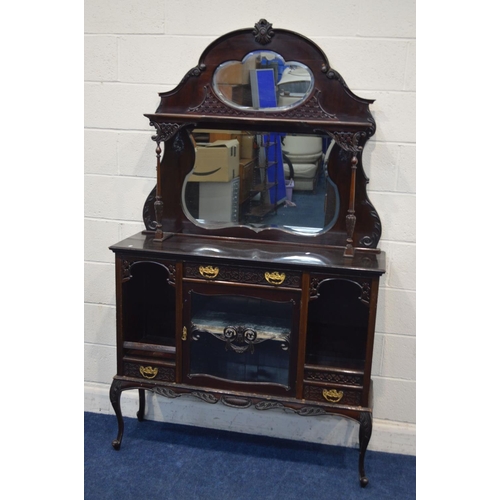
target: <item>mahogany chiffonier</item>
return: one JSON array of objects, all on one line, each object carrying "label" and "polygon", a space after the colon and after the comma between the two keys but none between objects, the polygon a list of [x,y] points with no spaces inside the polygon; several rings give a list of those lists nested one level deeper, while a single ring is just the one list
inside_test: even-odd
[{"label": "mahogany chiffonier", "polygon": [[145,417],[145,390],[167,398],[196,397],[209,404],[261,410],[285,410],[306,418],[335,415],[359,421],[359,474],[362,487],[369,483],[364,470],[364,457],[372,432],[371,373],[379,279],[385,271],[385,254],[378,249],[382,222],[367,195],[362,155],[366,142],[375,132],[375,122],[368,108],[373,101],[355,96],[315,43],[294,32],[276,28],[262,19],[252,28],[230,32],[211,43],[201,55],[198,65],[188,72],[175,89],[161,94],[157,112],[145,115],[155,129],[157,184],[143,205],[144,231],[112,246],[116,261],[117,373],[110,388],[110,399],[118,420],[118,434],[112,445],[119,450],[125,428],[119,400],[123,390],[139,389],[139,420]]}]

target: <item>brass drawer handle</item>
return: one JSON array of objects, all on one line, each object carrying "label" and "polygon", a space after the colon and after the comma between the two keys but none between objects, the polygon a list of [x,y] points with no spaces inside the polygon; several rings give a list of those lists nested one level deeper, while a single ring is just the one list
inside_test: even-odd
[{"label": "brass drawer handle", "polygon": [[219,272],[219,268],[217,267],[208,266],[204,267],[205,266],[200,266],[199,269],[200,274],[205,278],[209,279],[213,279],[216,278]]},{"label": "brass drawer handle", "polygon": [[284,281],[286,277],[286,274],[275,271],[276,272],[269,273],[271,272],[266,272],[264,276],[267,282],[273,285],[281,285]]},{"label": "brass drawer handle", "polygon": [[154,368],[150,366],[144,367],[145,366],[140,366],[139,370],[141,374],[144,378],[151,379],[155,378],[157,376],[158,372],[158,368]]},{"label": "brass drawer handle", "polygon": [[325,389],[324,389],[322,394],[323,396],[328,402],[335,403],[339,402],[342,399],[343,395],[343,391],[338,391],[334,389],[329,390]]}]

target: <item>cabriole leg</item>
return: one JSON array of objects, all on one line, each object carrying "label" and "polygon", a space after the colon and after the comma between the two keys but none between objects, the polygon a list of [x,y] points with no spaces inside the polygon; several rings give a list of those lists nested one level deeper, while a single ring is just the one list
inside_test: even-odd
[{"label": "cabriole leg", "polygon": [[366,451],[369,441],[371,437],[372,429],[372,416],[370,412],[361,412],[360,415],[359,444],[360,444],[359,465],[359,470],[360,486],[365,487],[368,483],[368,479],[365,474],[364,465],[364,460]]},{"label": "cabriole leg", "polygon": [[110,401],[115,412],[117,418],[118,426],[118,433],[117,438],[113,440],[112,445],[115,450],[119,450],[120,448],[124,430],[124,422],[121,410],[120,400],[121,396],[122,389],[122,385],[121,381],[117,380],[113,380],[110,390]]}]

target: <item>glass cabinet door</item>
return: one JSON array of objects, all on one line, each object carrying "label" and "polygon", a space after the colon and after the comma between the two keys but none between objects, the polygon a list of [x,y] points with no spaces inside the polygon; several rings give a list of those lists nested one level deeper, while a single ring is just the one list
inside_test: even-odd
[{"label": "glass cabinet door", "polygon": [[192,289],[187,292],[188,312],[188,325],[187,330],[188,350],[186,374],[191,383],[208,378],[233,383],[269,384],[279,386],[282,390],[289,391],[295,384],[295,375],[291,369],[296,351],[296,332],[298,300],[285,295],[279,299],[247,294],[221,293],[216,294]]}]

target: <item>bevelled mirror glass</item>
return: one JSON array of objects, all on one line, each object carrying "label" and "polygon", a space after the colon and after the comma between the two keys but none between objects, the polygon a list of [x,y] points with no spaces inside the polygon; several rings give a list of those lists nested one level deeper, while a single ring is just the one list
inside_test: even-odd
[{"label": "bevelled mirror glass", "polygon": [[314,86],[314,78],[308,67],[298,62],[286,61],[277,52],[261,50],[249,53],[240,61],[228,61],[220,65],[214,73],[213,82],[213,87],[218,96],[227,104],[239,109],[280,110],[288,109],[299,104],[309,96]]},{"label": "bevelled mirror glass", "polygon": [[183,188],[183,209],[187,217],[194,223],[206,229],[218,229],[226,227],[243,226],[259,231],[272,228],[297,233],[314,235],[331,228],[337,219],[339,210],[339,191],[328,175],[326,166],[333,143],[332,139],[315,135],[299,135],[276,132],[257,132],[230,130],[196,129],[191,133],[197,148],[194,167],[185,180]]}]

